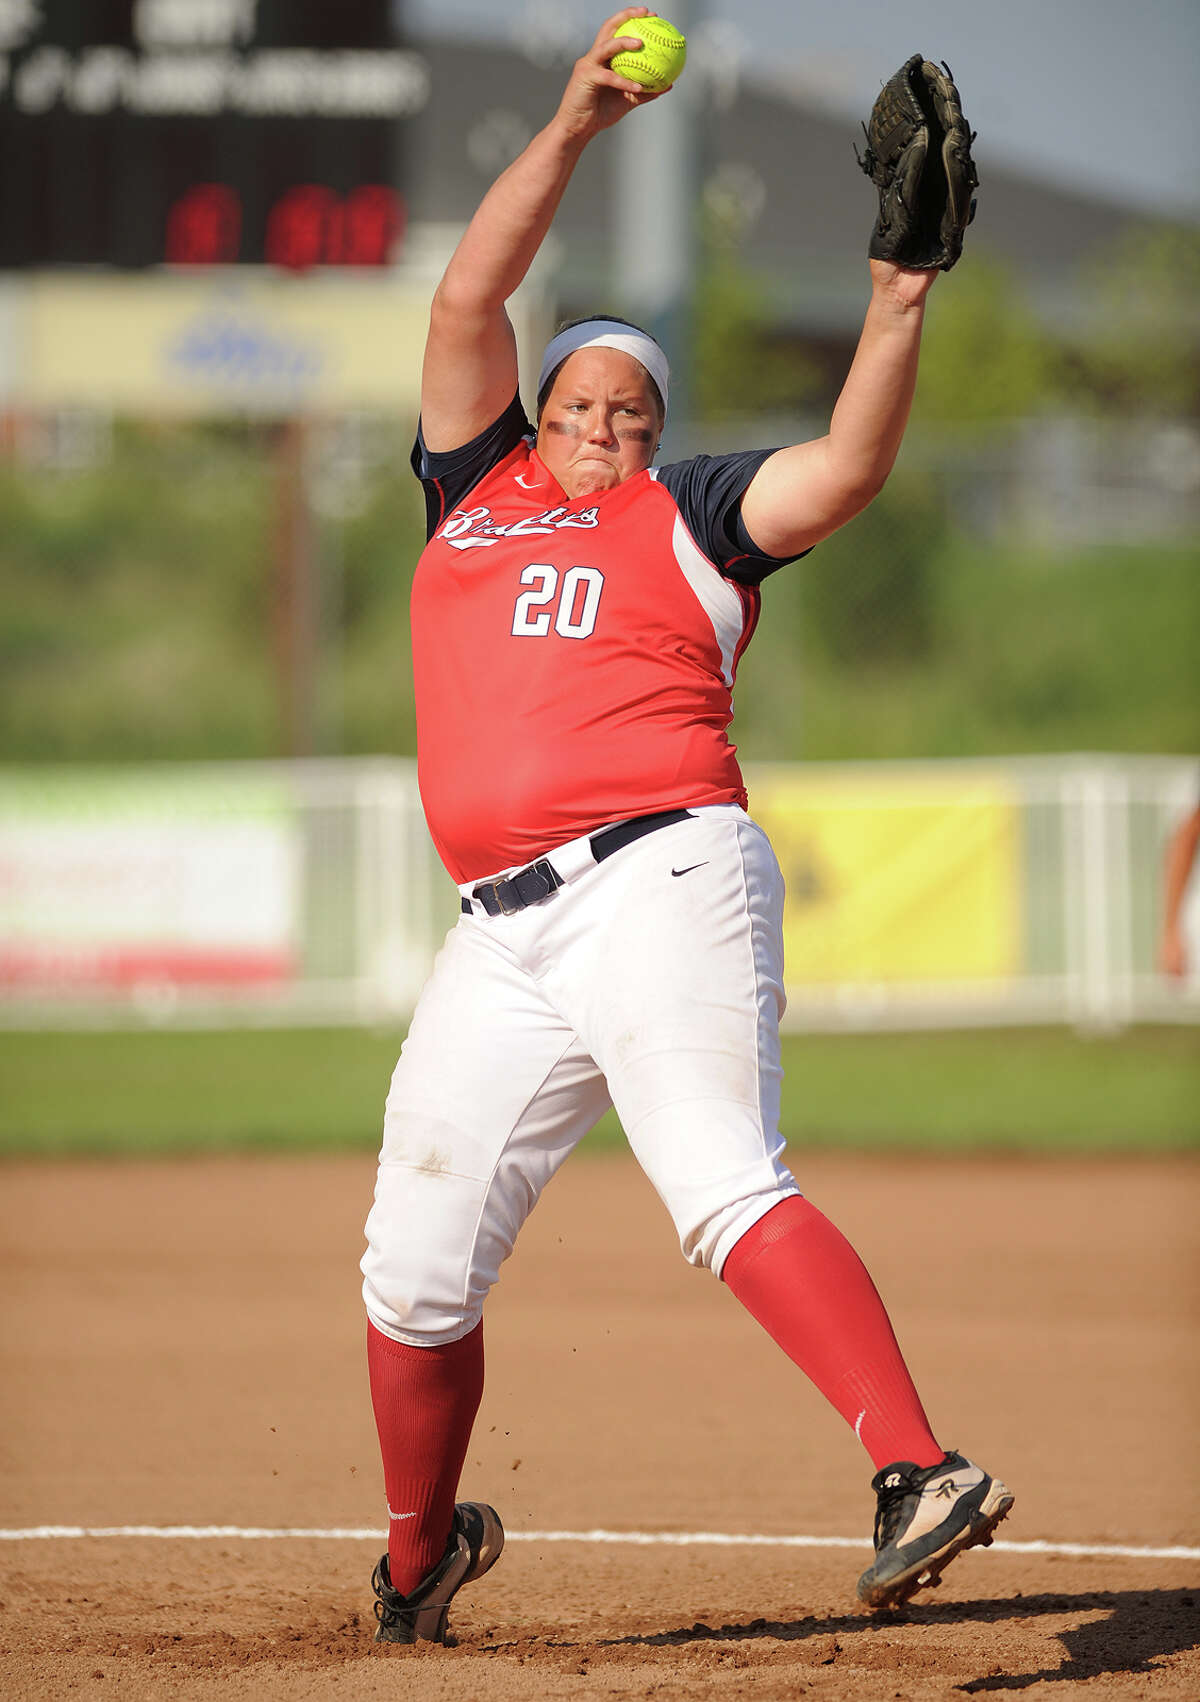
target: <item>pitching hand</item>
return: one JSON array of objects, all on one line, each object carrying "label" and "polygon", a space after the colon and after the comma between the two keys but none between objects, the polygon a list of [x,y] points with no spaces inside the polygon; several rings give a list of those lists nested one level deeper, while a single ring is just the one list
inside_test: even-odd
[{"label": "pitching hand", "polygon": [[613,125],[633,109],[659,98],[658,93],[649,91],[612,71],[609,63],[618,53],[629,50],[634,44],[627,37],[613,40],[617,27],[629,20],[654,15],[647,6],[625,7],[604,23],[587,53],[577,60],[557,113],[572,135],[588,138]]}]

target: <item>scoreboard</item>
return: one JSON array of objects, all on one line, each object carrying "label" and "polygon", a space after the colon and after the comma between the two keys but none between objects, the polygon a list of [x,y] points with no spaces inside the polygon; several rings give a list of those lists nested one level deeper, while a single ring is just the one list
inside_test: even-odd
[{"label": "scoreboard", "polygon": [[267,265],[294,270],[384,266],[398,258],[404,235],[403,162],[405,125],[429,98],[426,61],[402,46],[399,0],[0,0],[0,269],[37,268]]}]

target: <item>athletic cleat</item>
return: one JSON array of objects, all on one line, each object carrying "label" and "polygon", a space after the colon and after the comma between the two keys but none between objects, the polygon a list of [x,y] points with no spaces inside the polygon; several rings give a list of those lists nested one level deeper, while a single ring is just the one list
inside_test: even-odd
[{"label": "athletic cleat", "polygon": [[410,1644],[421,1639],[441,1644],[452,1642],[447,1633],[447,1619],[450,1602],[461,1586],[485,1574],[498,1559],[504,1544],[504,1531],[498,1514],[489,1505],[469,1502],[456,1505],[448,1546],[440,1562],[408,1597],[391,1586],[388,1557],[385,1551],[373,1573],[372,1584],[376,1599],[374,1610],[378,1623],[374,1641]]},{"label": "athletic cleat", "polygon": [[976,1545],[990,1546],[994,1529],[1012,1508],[1014,1496],[999,1479],[994,1479],[957,1453],[947,1453],[939,1464],[923,1469],[906,1460],[884,1468],[871,1481],[878,1498],[874,1532],[875,1562],[858,1580],[857,1597],[874,1610],[901,1606],[920,1588],[937,1585],[946,1566],[960,1553]]}]

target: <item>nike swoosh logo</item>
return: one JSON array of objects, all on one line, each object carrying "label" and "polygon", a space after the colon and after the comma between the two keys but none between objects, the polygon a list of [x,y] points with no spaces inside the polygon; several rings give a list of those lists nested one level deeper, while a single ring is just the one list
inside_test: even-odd
[{"label": "nike swoosh logo", "polygon": [[671,872],[674,877],[685,875],[690,872],[699,867],[706,866],[707,860],[681,869],[672,868]]},{"label": "nike swoosh logo", "polygon": [[389,1518],[393,1521],[402,1521],[416,1517],[416,1511],[400,1513],[395,1513],[388,1507]]}]

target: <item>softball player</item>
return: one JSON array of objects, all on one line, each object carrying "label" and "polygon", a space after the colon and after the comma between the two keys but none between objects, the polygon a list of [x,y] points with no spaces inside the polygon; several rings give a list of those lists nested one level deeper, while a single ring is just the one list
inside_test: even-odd
[{"label": "softball player", "polygon": [[674,1221],[685,1257],[719,1275],[853,1427],[877,1468],[876,1560],[858,1587],[868,1605],[901,1602],[964,1548],[986,1540],[1013,1500],[1001,1483],[935,1441],[871,1279],[842,1234],[802,1197],[783,1161],[779,1117],[783,881],[768,841],[752,819],[728,730],[735,670],[758,617],[762,581],[860,511],[882,486],[900,444],[915,381],[924,297],[935,274],[872,261],[873,291],[861,341],[826,437],[800,445],[652,467],[670,395],[666,354],[646,333],[618,319],[585,320],[558,333],[545,352],[533,426],[518,401],[515,341],[503,305],[527,273],[585,144],[650,97],[608,69],[615,25],[646,10],[630,7],[610,18],[573,72],[555,117],[489,191],[449,265],[432,304],[414,468],[426,491],[429,541],[414,576],[412,620],[420,783],[430,831],[461,896],[461,912],[424,989],[391,1084],[364,1267],[371,1385],[390,1515],[388,1548],[373,1578],[380,1641],[444,1640],[450,1598],[497,1560],[504,1536],[494,1509],[454,1498],[483,1384],[483,1302],[543,1186],[610,1103]]},{"label": "softball player", "polygon": [[1189,947],[1185,900],[1188,895],[1193,872],[1200,852],[1200,801],[1174,827],[1168,839],[1163,868],[1163,909],[1159,948],[1159,965],[1163,974],[1182,981],[1195,972],[1194,952]]}]

